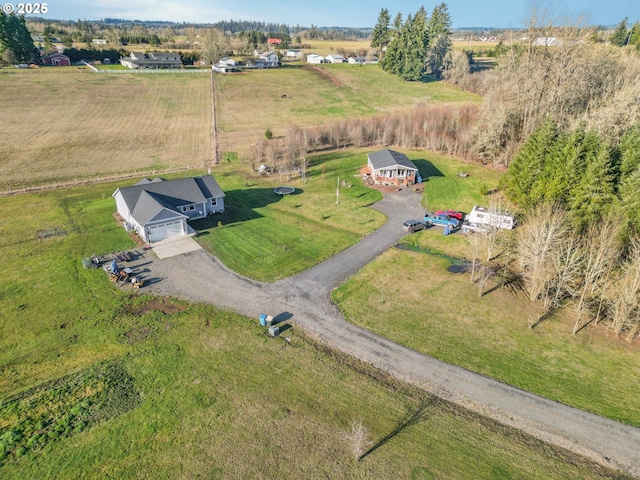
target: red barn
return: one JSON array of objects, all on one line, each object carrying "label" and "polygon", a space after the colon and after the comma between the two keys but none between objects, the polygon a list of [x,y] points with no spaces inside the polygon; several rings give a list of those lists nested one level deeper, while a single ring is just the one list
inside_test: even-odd
[{"label": "red barn", "polygon": [[51,66],[70,66],[71,62],[68,56],[60,53],[55,53],[42,57],[43,64]]}]

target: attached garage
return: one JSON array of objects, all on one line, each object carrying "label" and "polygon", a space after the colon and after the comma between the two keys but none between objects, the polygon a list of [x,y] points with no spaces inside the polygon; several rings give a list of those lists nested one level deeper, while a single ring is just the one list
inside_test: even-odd
[{"label": "attached garage", "polygon": [[158,178],[141,180],[133,186],[118,188],[113,195],[116,202],[117,212],[128,225],[129,229],[133,228],[146,243],[156,243],[171,237],[179,237],[196,233],[187,223],[193,220],[205,218],[209,215],[224,211],[224,193],[211,175],[170,180]]},{"label": "attached garage", "polygon": [[182,219],[176,221],[160,224],[147,226],[148,240],[151,243],[160,241],[171,237],[184,235],[185,233]]}]

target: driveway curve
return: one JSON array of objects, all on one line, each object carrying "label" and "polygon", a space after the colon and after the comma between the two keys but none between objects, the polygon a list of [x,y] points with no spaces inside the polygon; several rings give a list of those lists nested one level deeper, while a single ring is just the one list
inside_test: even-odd
[{"label": "driveway curve", "polygon": [[420,218],[423,212],[420,206],[421,195],[407,189],[397,193],[388,194],[373,207],[387,215],[388,221],[381,228],[366,236],[358,243],[308,270],[289,278],[272,283],[262,283],[240,276],[227,268],[217,259],[203,250],[160,260],[146,253],[131,264],[146,268],[144,278],[150,282],[149,290],[160,295],[175,296],[188,300],[209,303],[256,319],[260,313],[282,314],[319,341],[370,364],[398,378],[471,410],[532,435],[542,440],[590,458],[608,467],[624,471],[640,478],[640,429],[595,415],[530,393],[456,366],[437,360],[346,322],[341,313],[331,302],[330,292],[399,240],[405,233],[399,226],[406,218]]}]

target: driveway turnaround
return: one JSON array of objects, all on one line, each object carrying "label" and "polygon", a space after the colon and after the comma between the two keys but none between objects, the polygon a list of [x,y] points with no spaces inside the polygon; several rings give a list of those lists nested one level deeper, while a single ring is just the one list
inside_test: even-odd
[{"label": "driveway turnaround", "polygon": [[330,292],[395,243],[405,234],[400,224],[408,218],[419,218],[423,211],[420,205],[421,195],[409,190],[387,195],[373,207],[387,214],[388,221],[383,227],[365,237],[357,244],[304,272],[274,283],[260,283],[236,274],[203,250],[158,260],[144,252],[134,263],[146,264],[144,278],[153,293],[213,304],[257,319],[261,313],[283,316],[324,344],[346,353],[398,378],[466,408],[523,431],[542,440],[588,457],[608,467],[621,470],[640,478],[640,429],[579,410],[518,389],[456,366],[450,365],[395,343],[383,337],[347,323],[330,299]]}]

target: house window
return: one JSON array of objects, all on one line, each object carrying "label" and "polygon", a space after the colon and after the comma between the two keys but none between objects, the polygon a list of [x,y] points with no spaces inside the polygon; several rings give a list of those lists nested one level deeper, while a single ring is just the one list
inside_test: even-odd
[{"label": "house window", "polygon": [[217,206],[217,198],[212,198],[211,200],[211,204],[213,207]]},{"label": "house window", "polygon": [[187,206],[181,206],[180,209],[184,214],[187,210]]},{"label": "house window", "polygon": [[404,169],[398,169],[397,172],[397,177],[405,177],[406,174],[406,170]]},{"label": "house window", "polygon": [[194,211],[195,209],[195,205],[189,205],[188,208],[189,211]]}]

